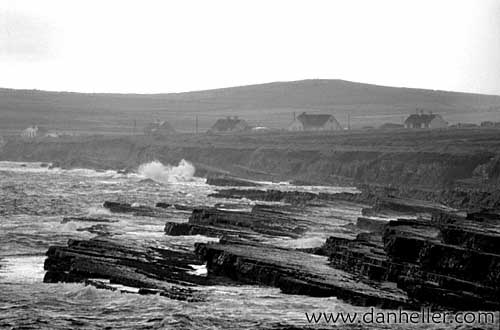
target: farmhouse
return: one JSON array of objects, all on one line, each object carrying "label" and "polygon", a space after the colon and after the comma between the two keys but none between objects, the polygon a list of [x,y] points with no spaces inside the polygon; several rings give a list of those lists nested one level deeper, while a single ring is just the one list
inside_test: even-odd
[{"label": "farmhouse", "polygon": [[174,128],[166,121],[161,121],[157,120],[157,121],[151,123],[147,125],[144,129],[145,136],[146,135],[159,136],[164,135],[173,134],[176,132]]},{"label": "farmhouse", "polygon": [[415,129],[426,128],[430,129],[441,128],[446,128],[449,124],[440,116],[442,115],[429,113],[430,114],[419,113],[421,114],[412,114],[406,119],[404,123],[404,127],[408,129]]},{"label": "farmhouse", "polygon": [[25,139],[46,138],[58,138],[62,136],[62,134],[58,132],[54,131],[50,131],[44,127],[40,127],[36,125],[32,125],[21,132],[21,137]]},{"label": "farmhouse", "polygon": [[251,129],[251,126],[244,120],[238,118],[237,116],[233,117],[228,116],[224,119],[218,119],[214,125],[210,128],[209,133],[221,133],[236,132],[247,131]]},{"label": "farmhouse", "polygon": [[43,137],[47,132],[47,130],[36,125],[32,125],[21,132],[21,136],[24,138],[29,139],[33,139],[39,137]]},{"label": "farmhouse", "polygon": [[333,115],[327,114],[308,114],[304,112],[296,117],[293,122],[286,128],[290,131],[327,131],[342,130],[342,128],[338,122]]}]

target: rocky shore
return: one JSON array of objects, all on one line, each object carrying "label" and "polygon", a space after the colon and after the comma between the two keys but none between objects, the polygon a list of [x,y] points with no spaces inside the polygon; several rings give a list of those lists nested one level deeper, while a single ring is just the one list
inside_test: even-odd
[{"label": "rocky shore", "polygon": [[[150,242],[129,243],[110,233],[106,221],[99,218],[83,230],[98,236],[90,240],[70,240],[66,246],[52,246],[47,253],[45,282],[84,282],[101,288],[116,289],[117,284],[135,288],[138,293],[158,293],[175,299],[194,300],[204,299],[197,290],[199,286],[224,283],[242,283],[278,287],[285,293],[315,296],[335,296],[352,304],[366,306],[418,308],[423,305],[448,309],[479,310],[498,310],[500,306],[500,224],[499,209],[497,138],[487,132],[442,132],[425,134],[400,132],[397,139],[383,134],[348,133],[334,136],[312,135],[296,136],[288,135],[216,137],[174,136],[168,145],[138,138],[74,141],[67,143],[7,144],[0,154],[1,160],[20,148],[19,159],[28,160],[26,154],[47,162],[45,155],[64,158],[63,167],[81,166],[132,170],[141,163],[155,159],[172,164],[185,157],[195,164],[198,176],[204,176],[216,190],[209,197],[221,200],[215,206],[179,204],[166,200],[148,206],[107,201],[102,205],[111,212],[164,220],[165,237],[202,235],[219,239],[217,243],[197,242],[189,252],[160,247]],[[334,217],[339,203],[349,203],[361,211],[357,221],[338,226],[323,243],[311,248],[293,248],[291,242],[307,238],[311,232],[322,232],[329,217]],[[347,183],[358,188],[358,193],[315,193],[305,189],[294,191],[267,189],[255,180],[293,180],[296,184],[309,182],[329,184]],[[226,202],[241,203],[250,201],[254,205],[251,210],[244,211],[222,207]],[[207,267],[207,276],[193,275],[194,267]],[[170,217],[173,209],[182,211],[183,221]],[[104,159],[92,157],[95,147]],[[321,224],[312,218],[322,214]],[[77,216],[64,221],[79,221]]]},{"label": "rocky shore", "polygon": [[[306,212],[311,208],[328,208],[327,202],[364,200],[364,213],[351,228],[356,235],[330,236],[323,245],[315,248],[298,249],[279,246],[272,242],[276,238],[292,240],[304,237],[315,224],[299,217],[282,204],[270,205],[255,205],[250,212],[219,209],[215,207],[194,207],[187,222],[166,221],[165,234],[170,236],[201,235],[219,238],[217,243],[196,243],[191,251],[178,251],[148,243],[129,243],[113,238],[100,237],[89,240],[70,240],[66,246],[51,246],[47,253],[45,282],[83,282],[101,288],[116,290],[116,284],[135,288],[137,293],[158,293],[170,298],[193,301],[203,299],[203,295],[197,291],[198,286],[226,283],[256,284],[277,287],[284,293],[318,297],[333,296],[355,305],[413,309],[424,305],[438,308],[468,310],[499,310],[500,304],[500,212],[489,210],[464,212],[438,203],[384,195],[366,198],[367,194],[325,194],[231,189],[217,192],[227,198],[247,198],[262,201],[285,201],[294,208]],[[161,218],[165,208],[173,205],[143,206],[106,202],[104,206],[113,211]],[[207,267],[206,276],[193,275],[194,267]],[[78,221],[77,216],[63,221]]]},{"label": "rocky shore", "polygon": [[117,242],[113,240],[104,238],[96,238],[88,240],[69,240],[67,246],[51,246],[46,253],[47,257],[44,266],[46,273],[44,279],[45,283],[68,282],[82,282],[102,288],[117,290],[113,285],[123,285],[131,288],[131,292],[142,294],[159,294],[173,299],[193,301],[203,299],[194,287],[194,284],[202,285],[207,283],[203,277],[190,275],[189,271],[194,271],[193,265],[201,264],[194,254],[161,248],[138,242],[129,243],[122,241]]},{"label": "rocky shore", "polygon": [[281,212],[272,208],[261,205],[257,205],[252,208],[251,212],[231,211],[222,210],[215,208],[206,208],[194,209],[187,223],[166,222],[165,229],[166,234],[175,236],[182,235],[196,235],[198,234],[207,236],[220,237],[231,235],[235,235],[239,237],[252,238],[257,238],[263,235],[268,237],[279,236],[284,236],[294,238],[300,237],[307,229],[306,224],[302,221],[292,218]]},{"label": "rocky shore", "polygon": [[497,310],[500,306],[499,294],[500,274],[499,254],[492,246],[498,246],[500,235],[498,222],[470,221],[460,217],[434,216],[431,220],[413,220],[403,219],[390,222],[370,232],[359,234],[355,241],[334,237],[329,238],[323,247],[316,252],[329,257],[330,263],[333,267],[344,270],[370,280],[395,282],[398,287],[406,292],[409,298],[424,304],[463,310]]}]

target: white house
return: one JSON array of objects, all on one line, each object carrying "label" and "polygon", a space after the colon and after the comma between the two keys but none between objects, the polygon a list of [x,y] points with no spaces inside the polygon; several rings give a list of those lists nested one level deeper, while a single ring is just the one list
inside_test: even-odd
[{"label": "white house", "polygon": [[307,114],[304,112],[296,117],[292,123],[288,126],[287,130],[292,131],[330,131],[341,130],[343,129],[333,115],[325,114]]},{"label": "white house", "polygon": [[37,137],[39,133],[39,129],[38,126],[34,125],[36,126],[31,126],[22,131],[21,135],[23,138],[27,138],[29,139]]},{"label": "white house", "polygon": [[419,114],[412,114],[406,119],[404,123],[404,127],[408,129],[415,129],[426,128],[430,129],[441,128],[447,128],[448,124],[442,117],[441,115],[437,114],[431,114],[433,113],[426,114],[423,113]]}]

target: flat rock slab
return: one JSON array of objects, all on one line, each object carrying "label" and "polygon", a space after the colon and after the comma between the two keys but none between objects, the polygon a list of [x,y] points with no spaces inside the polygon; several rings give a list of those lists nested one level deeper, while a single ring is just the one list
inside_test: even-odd
[{"label": "flat rock slab", "polygon": [[267,245],[251,244],[253,245],[241,244],[196,243],[196,252],[206,263],[209,274],[226,276],[232,279],[247,283],[275,286],[280,288],[284,293],[295,294],[301,294],[321,297],[334,296],[353,304],[364,306],[377,306],[381,308],[414,307],[403,291],[394,287],[388,288],[382,288],[382,284],[360,282],[355,276],[344,271],[332,268],[328,264],[328,258],[295,250],[278,248]]},{"label": "flat rock slab", "polygon": [[113,213],[119,213],[132,214],[135,216],[158,217],[168,217],[168,213],[161,207],[154,207],[139,205],[141,206],[136,206],[128,203],[124,203],[109,201],[104,201],[103,207],[107,209]]},{"label": "flat rock slab", "polygon": [[64,224],[70,222],[82,222],[101,223],[109,223],[118,222],[119,220],[114,219],[110,219],[98,217],[97,218],[93,217],[64,217],[62,221],[61,220],[61,224]]},{"label": "flat rock slab", "polygon": [[408,198],[404,198],[388,196],[383,196],[378,198],[375,204],[374,209],[378,211],[390,210],[405,213],[424,213],[447,212],[452,212],[456,211],[456,210],[445,205],[438,203],[434,202],[415,199]]},{"label": "flat rock slab", "polygon": [[119,242],[106,238],[95,238],[88,240],[69,240],[67,246],[51,246],[47,252],[47,257],[44,267],[47,272],[43,281],[48,283],[63,282],[86,282],[90,284],[101,282],[89,280],[102,279],[107,280],[112,284],[117,284],[137,288],[139,293],[158,293],[173,299],[193,301],[204,299],[194,288],[194,285],[202,285],[215,284],[205,277],[189,274],[196,269],[192,265],[203,265],[193,252],[171,250],[137,242]]},{"label": "flat rock slab", "polygon": [[214,208],[201,208],[193,210],[192,214],[189,219],[188,223],[181,223],[167,222],[165,228],[166,235],[193,235],[200,234],[215,237],[221,237],[225,235],[234,235],[244,237],[256,237],[264,235],[271,236],[280,236],[296,238],[300,237],[307,228],[305,221],[295,219],[284,213],[269,207],[259,206],[255,206],[251,212],[222,210]]},{"label": "flat rock slab", "polygon": [[237,187],[235,186],[244,187],[254,187],[261,186],[261,184],[257,182],[250,180],[235,177],[226,175],[219,175],[217,176],[208,176],[207,179],[206,183],[210,185],[217,186],[232,186]]},{"label": "flat rock slab", "polygon": [[500,255],[500,221],[469,221],[465,220],[440,226],[443,242],[447,244],[455,245],[470,249],[487,253],[491,253]]}]

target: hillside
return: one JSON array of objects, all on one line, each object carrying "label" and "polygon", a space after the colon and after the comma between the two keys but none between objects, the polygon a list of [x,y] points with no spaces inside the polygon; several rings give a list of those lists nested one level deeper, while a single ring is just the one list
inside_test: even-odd
[{"label": "hillside", "polygon": [[180,131],[193,132],[195,115],[199,117],[199,130],[206,130],[220,116],[235,115],[245,118],[252,124],[278,128],[286,127],[293,117],[293,112],[327,112],[335,114],[340,124],[347,127],[347,113],[351,114],[351,127],[376,126],[386,122],[400,123],[404,117],[418,108],[441,113],[449,123],[466,122],[478,123],[483,120],[500,120],[500,96],[483,95],[418,89],[388,87],[337,80],[305,80],[290,82],[281,82],[193,92],[164,94],[94,94],[29,90],[0,89],[0,130],[14,132],[32,124],[37,124],[56,129],[97,133],[133,133],[135,121],[136,132],[140,131],[145,124],[155,118],[167,119]]}]

